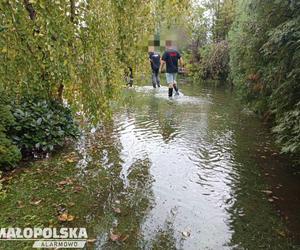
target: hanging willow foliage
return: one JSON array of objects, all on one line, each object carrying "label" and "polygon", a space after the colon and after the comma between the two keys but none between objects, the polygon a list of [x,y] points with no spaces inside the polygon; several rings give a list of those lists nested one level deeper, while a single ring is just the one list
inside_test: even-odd
[{"label": "hanging willow foliage", "polygon": [[15,95],[16,99],[28,95],[38,96],[48,99],[55,98],[62,99],[62,95],[72,105],[89,112],[98,117],[107,113],[109,104],[112,99],[118,96],[118,92],[124,84],[124,73],[129,67],[133,68],[135,74],[142,72],[148,64],[146,51],[147,41],[153,33],[159,19],[158,13],[165,13],[162,19],[171,20],[178,15],[182,15],[188,9],[189,1],[167,0],[162,1],[152,0],[109,0],[105,1],[91,0],[3,0],[0,4],[1,15],[0,22],[0,86],[6,91]]}]

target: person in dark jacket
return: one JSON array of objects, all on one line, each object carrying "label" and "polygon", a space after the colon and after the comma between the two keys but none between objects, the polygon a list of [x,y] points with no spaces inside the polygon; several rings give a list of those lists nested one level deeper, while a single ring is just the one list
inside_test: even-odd
[{"label": "person in dark jacket", "polygon": [[173,96],[173,88],[175,91],[175,95],[179,95],[178,87],[177,86],[176,79],[178,71],[178,63],[179,61],[181,67],[183,67],[183,60],[180,54],[177,50],[172,47],[172,41],[166,41],[166,50],[163,55],[162,57],[161,64],[161,68],[160,68],[162,71],[163,66],[166,65],[166,77],[167,83],[169,87],[168,94],[169,98]]},{"label": "person in dark jacket", "polygon": [[133,85],[133,71],[132,67],[128,67],[128,68],[125,73],[125,79],[127,86],[132,87]]},{"label": "person in dark jacket", "polygon": [[149,52],[149,58],[151,66],[152,72],[152,80],[153,88],[160,87],[159,71],[160,67],[160,62],[161,58],[159,53],[157,52]]}]

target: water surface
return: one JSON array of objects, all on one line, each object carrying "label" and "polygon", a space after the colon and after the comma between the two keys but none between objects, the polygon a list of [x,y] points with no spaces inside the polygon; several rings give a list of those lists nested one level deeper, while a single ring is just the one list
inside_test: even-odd
[{"label": "water surface", "polygon": [[[105,168],[111,177],[106,200],[101,199],[94,210],[101,208],[101,220],[96,218],[92,222],[102,224],[101,230],[93,226],[94,232],[97,236],[96,249],[254,249],[285,249],[292,248],[289,238],[289,233],[285,225],[265,191],[268,187],[261,166],[261,161],[267,159],[266,155],[276,154],[271,144],[272,139],[260,122],[250,111],[241,106],[230,91],[199,87],[198,84],[180,84],[181,92],[179,98],[167,99],[167,87],[154,90],[149,86],[141,86],[126,90],[123,101],[114,113],[113,119],[110,123],[96,129],[92,129],[93,134],[83,138],[78,147],[84,157],[77,166],[83,182],[93,189],[102,188],[103,184],[96,181],[91,185],[91,176],[97,180],[100,168]],[[122,240],[115,242],[109,240],[111,234],[119,234]],[[122,213],[114,213],[117,207]]]},{"label": "water surface", "polygon": [[[300,235],[299,196],[300,188],[299,173],[290,169],[291,161],[282,157],[272,143],[273,139],[257,117],[248,110],[241,106],[229,90],[202,87],[198,84],[178,82],[181,92],[179,97],[169,100],[166,87],[154,90],[148,86],[143,86],[126,89],[119,103],[115,105],[112,119],[98,126],[83,125],[83,134],[77,143],[59,153],[48,158],[30,163],[0,180],[3,185],[0,200],[0,227],[86,227],[89,239],[86,249],[148,249],[218,250],[229,249],[265,249],[276,250],[299,249]],[[32,241],[1,241],[0,249],[32,249]],[[62,214],[72,215],[70,221],[60,220]],[[80,113],[78,118],[83,119]],[[82,124],[91,124],[86,121]]]}]

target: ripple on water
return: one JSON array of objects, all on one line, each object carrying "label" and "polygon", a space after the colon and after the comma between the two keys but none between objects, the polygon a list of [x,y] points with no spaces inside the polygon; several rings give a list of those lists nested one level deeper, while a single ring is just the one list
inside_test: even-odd
[{"label": "ripple on water", "polygon": [[[207,100],[195,97],[182,96],[173,100],[180,104],[193,104],[181,110],[180,105],[169,107],[173,113],[176,108],[175,118],[167,112],[161,112],[156,115],[152,116],[138,109],[132,113],[124,113],[118,114],[115,120],[115,133],[119,135],[122,147],[121,156],[123,161],[121,175],[126,186],[130,185],[128,179],[131,169],[131,164],[147,158],[149,162],[150,172],[153,177],[152,189],[154,193],[155,204],[146,217],[142,227],[145,238],[151,240],[155,236],[155,232],[163,227],[164,223],[170,222],[170,212],[175,206],[177,215],[172,222],[178,239],[182,238],[181,232],[190,227],[193,232],[193,238],[185,240],[184,249],[196,249],[197,243],[203,235],[209,236],[212,231],[221,237],[229,230],[225,222],[226,215],[223,208],[229,205],[224,202],[230,198],[232,177],[228,174],[234,170],[231,163],[232,157],[231,146],[232,138],[231,133],[213,134],[214,138],[208,137],[207,108],[209,104]],[[158,91],[148,87],[135,87],[136,91],[155,96],[159,99],[167,99],[167,88],[162,88]],[[202,220],[214,222],[208,227]],[[196,231],[203,231],[201,237]],[[160,123],[160,119],[164,119],[165,123]]]},{"label": "ripple on water", "polygon": [[159,98],[173,102],[180,104],[191,104],[195,105],[204,104],[211,104],[211,100],[210,102],[207,98],[204,98],[189,96],[184,95],[181,91],[179,91],[180,95],[179,96],[175,96],[174,95],[172,99],[169,99],[168,94],[168,87],[163,86],[159,88],[153,89],[153,87],[149,86],[136,86],[134,89],[136,92],[150,95],[154,95],[155,97]]}]

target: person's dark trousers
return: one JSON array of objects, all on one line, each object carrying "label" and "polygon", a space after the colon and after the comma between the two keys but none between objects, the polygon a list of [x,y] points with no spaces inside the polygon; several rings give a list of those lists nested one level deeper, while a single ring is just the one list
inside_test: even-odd
[{"label": "person's dark trousers", "polygon": [[172,97],[173,93],[173,88],[169,88],[168,91],[168,96],[171,97]]},{"label": "person's dark trousers", "polygon": [[175,89],[176,94],[179,94],[177,85],[174,83],[173,85],[174,91]]},{"label": "person's dark trousers", "polygon": [[152,83],[154,88],[155,88],[157,87],[155,86],[160,87],[159,71],[159,69],[152,69]]},{"label": "person's dark trousers", "polygon": [[127,74],[126,78],[127,82],[127,86],[128,84],[131,88],[133,85],[133,71],[131,67],[128,67],[129,71]]}]

